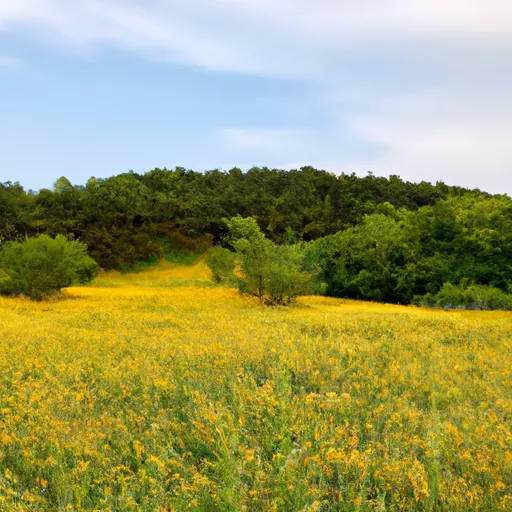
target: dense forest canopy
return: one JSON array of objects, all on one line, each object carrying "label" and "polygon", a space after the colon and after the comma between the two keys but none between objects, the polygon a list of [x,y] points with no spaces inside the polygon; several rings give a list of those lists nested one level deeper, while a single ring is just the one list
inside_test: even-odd
[{"label": "dense forest canopy", "polygon": [[287,171],[265,168],[254,168],[244,172],[236,168],[226,171],[214,170],[202,173],[180,168],[174,170],[158,169],[142,174],[131,172],[105,179],[90,178],[85,185],[74,185],[65,177],[58,178],[52,189],[26,192],[18,183],[0,183],[0,245],[40,234],[72,236],[86,243],[91,256],[105,269],[124,268],[162,256],[167,251],[199,251],[222,241],[226,233],[225,219],[237,216],[254,217],[267,238],[279,244],[306,243],[309,263],[320,272],[328,294],[409,303],[415,295],[438,292],[446,282],[490,285],[506,290],[512,283],[512,200],[506,195],[491,195],[480,191],[448,186],[443,183],[410,183],[397,176],[377,177],[371,174],[361,177],[351,174],[336,175],[309,167],[298,170]]}]

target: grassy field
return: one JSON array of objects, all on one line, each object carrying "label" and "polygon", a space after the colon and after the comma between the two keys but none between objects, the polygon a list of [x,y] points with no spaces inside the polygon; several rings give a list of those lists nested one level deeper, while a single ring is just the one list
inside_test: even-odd
[{"label": "grassy field", "polygon": [[0,299],[0,510],[28,511],[73,510],[150,511],[195,510],[222,511],[371,511],[479,511],[512,510],[512,346],[512,313],[436,311],[309,297],[288,308],[265,308],[231,290],[211,286],[207,270],[201,263],[187,267],[160,266],[138,274],[103,273],[94,286],[67,290],[67,298],[38,304],[19,299]]}]

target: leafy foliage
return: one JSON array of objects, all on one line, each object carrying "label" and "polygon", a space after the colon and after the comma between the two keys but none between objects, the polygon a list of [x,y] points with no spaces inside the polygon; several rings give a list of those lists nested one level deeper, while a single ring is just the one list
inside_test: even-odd
[{"label": "leafy foliage", "polygon": [[235,259],[235,254],[231,251],[225,248],[218,246],[214,246],[208,253],[206,257],[206,262],[212,274],[213,282],[220,283],[232,284],[234,281]]},{"label": "leafy foliage", "polygon": [[491,310],[512,310],[512,294],[509,294],[502,290],[491,287],[479,285],[463,285],[456,286],[450,283],[445,283],[442,288],[436,295],[428,294],[414,299],[414,304],[430,307],[442,307],[448,309]]},{"label": "leafy foliage", "polygon": [[269,257],[265,268],[264,293],[264,301],[269,304],[287,305],[297,297],[311,293],[311,274],[303,270],[304,254],[303,248],[299,245],[278,245],[271,243],[269,253]]},{"label": "leafy foliage", "polygon": [[259,231],[262,238],[245,255],[245,264],[256,279],[244,283],[248,290],[261,295],[264,262],[276,256],[267,256],[276,250],[271,244],[286,245],[307,244],[306,259],[309,273],[319,273],[312,285],[316,293],[407,304],[416,296],[436,295],[448,281],[457,286],[463,282],[506,290],[512,283],[512,200],[506,195],[492,195],[437,183],[409,183],[396,176],[384,178],[374,176],[336,175],[309,167],[291,171],[263,168],[198,173],[179,167],[173,170],[155,169],[143,175],[131,172],[105,179],[90,178],[84,187],[73,185],[64,177],[58,178],[53,188],[27,193],[17,183],[0,184],[0,248],[8,242],[42,234],[71,236],[86,243],[91,256],[102,268],[128,271],[143,268],[166,256],[177,261],[184,261],[185,253],[203,253],[213,245],[230,245],[228,236],[244,226],[228,225],[223,219],[252,218],[250,237]]},{"label": "leafy foliage", "polygon": [[360,178],[353,174],[338,176],[308,167],[291,171],[263,168],[254,168],[245,173],[236,168],[226,172],[216,170],[200,173],[178,167],[173,170],[155,169],[145,174],[130,172],[104,179],[90,178],[84,186],[72,185],[66,177],[60,177],[51,189],[43,189],[38,192],[25,192],[20,185],[11,183],[0,184],[0,243],[42,234],[53,236],[58,234],[71,235],[87,244],[92,257],[105,269],[128,268],[133,264],[170,251],[166,246],[170,241],[173,250],[182,250],[186,238],[187,250],[205,249],[211,241],[219,243],[228,232],[223,219],[238,216],[255,218],[264,235],[275,243],[308,241],[332,234],[358,224],[366,214],[375,213],[379,205],[387,201],[397,208],[415,210],[426,205],[435,205],[440,199],[469,192],[440,183],[433,185],[425,182],[418,184],[406,182],[395,176],[388,179],[370,175]]},{"label": "leafy foliage", "polygon": [[[319,279],[328,295],[400,303],[410,303],[415,296],[436,295],[445,283],[481,285],[505,291],[512,282],[512,203],[509,197],[485,197],[475,194],[441,200],[434,206],[423,207],[416,211],[398,210],[391,205],[381,205],[381,213],[366,215],[360,225],[310,243],[307,252],[308,266],[319,268]],[[316,290],[321,291],[321,286],[317,281]]]},{"label": "leafy foliage", "polygon": [[234,249],[235,253],[223,248],[214,248],[207,261],[215,281],[235,282],[241,292],[258,297],[263,302],[270,305],[284,305],[289,303],[297,297],[310,291],[311,276],[303,270],[303,266],[305,253],[301,245],[278,245],[267,239],[261,231],[255,219],[238,216],[225,221],[229,231],[225,241]]},{"label": "leafy foliage", "polygon": [[13,296],[24,295],[34,300],[41,300],[46,297],[74,284],[84,284],[90,281],[97,275],[99,268],[96,262],[87,255],[86,247],[83,243],[68,240],[60,234],[54,239],[46,235],[42,235],[36,238],[28,239],[24,242],[9,242],[0,253],[0,294]]},{"label": "leafy foliage", "polygon": [[394,302],[400,299],[399,289],[400,269],[406,257],[408,249],[402,222],[381,214],[373,214],[365,217],[361,225],[320,240],[309,247],[308,256],[310,266],[317,266],[320,270],[319,279],[327,284],[326,291],[328,295],[339,296],[346,296],[363,299]]}]

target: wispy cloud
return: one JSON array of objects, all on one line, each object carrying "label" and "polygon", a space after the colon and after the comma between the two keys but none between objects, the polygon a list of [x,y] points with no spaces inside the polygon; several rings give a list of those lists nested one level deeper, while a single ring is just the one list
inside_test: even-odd
[{"label": "wispy cloud", "polygon": [[395,40],[404,37],[415,39],[424,37],[473,38],[492,40],[511,40],[512,16],[512,5],[506,0],[490,0],[484,3],[480,0],[432,0],[428,2],[405,0],[361,0],[357,1],[321,0],[261,0],[257,2],[250,0],[240,0],[230,3],[238,10],[279,26],[281,30],[293,31],[297,37],[313,37],[319,40],[340,41],[355,40],[372,41],[390,38]]},{"label": "wispy cloud", "polygon": [[[448,183],[478,188],[498,193],[512,193],[512,152],[509,144],[512,139],[512,101],[500,85],[493,88],[487,87],[487,94],[482,95],[480,90],[454,88],[386,97],[366,98],[367,108],[366,114],[343,115],[338,106],[338,131],[343,131],[380,149],[371,157],[361,155],[355,159],[344,159],[342,155],[327,165],[328,169],[363,174],[370,171],[378,175],[397,174],[408,180],[444,181]],[[362,101],[357,95],[353,101]]]},{"label": "wispy cloud", "polygon": [[250,118],[243,126],[222,128],[214,137],[233,151],[277,155],[285,149],[304,155],[304,145],[312,155],[311,146],[328,132],[331,138],[361,140],[380,148],[377,155],[346,159],[336,154],[336,143],[317,159],[352,168],[384,173],[395,172],[411,179],[441,179],[475,186],[512,189],[512,152],[509,148],[512,123],[510,53],[512,49],[512,3],[508,0],[434,0],[426,2],[406,0],[139,0],[0,0],[0,31],[10,32],[29,27],[31,36],[65,51],[94,52],[113,45],[152,59],[171,61],[213,70],[302,78],[311,85],[311,101],[323,106],[330,125],[280,129],[269,124],[265,129],[251,127]]},{"label": "wispy cloud", "polygon": [[386,148],[384,153],[378,157],[366,160],[366,164],[362,164],[361,160],[351,165],[347,164],[347,170],[359,170],[362,165],[376,174],[382,175],[397,174],[414,181],[421,179],[434,182],[438,181],[478,188],[498,193],[510,193],[512,189],[512,152],[510,148],[510,141],[512,137],[512,118],[500,121],[492,119],[481,119],[463,122],[454,119],[435,122],[423,122],[406,117],[399,118],[378,117],[361,120],[357,123],[357,130],[362,138],[377,143]]},{"label": "wispy cloud", "polygon": [[192,0],[185,2],[174,0],[39,0],[3,0],[0,4],[0,28],[11,29],[15,26],[29,25],[45,38],[81,49],[109,43],[145,53],[153,58],[168,58],[214,69],[273,73],[288,72],[305,73],[318,71],[318,59],[332,58],[332,50],[352,52],[354,43],[366,46],[374,44],[394,43],[399,40],[430,40],[438,38],[485,41],[497,43],[512,42],[512,4],[505,0],[435,0],[428,2],[412,2],[408,0],[365,0],[361,1],[311,0]]}]

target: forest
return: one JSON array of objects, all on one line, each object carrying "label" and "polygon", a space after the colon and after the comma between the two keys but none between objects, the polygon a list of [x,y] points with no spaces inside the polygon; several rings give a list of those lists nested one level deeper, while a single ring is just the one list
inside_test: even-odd
[{"label": "forest", "polygon": [[325,295],[405,304],[416,303],[477,305],[491,302],[495,309],[508,309],[512,284],[512,199],[506,195],[495,195],[441,183],[410,183],[397,176],[383,177],[348,174],[337,175],[309,167],[288,171],[265,168],[253,168],[246,172],[236,168],[226,171],[214,170],[201,173],[178,167],[174,170],[156,169],[143,174],[131,172],[104,179],[90,178],[85,185],[74,185],[65,177],[58,178],[52,188],[26,192],[19,183],[7,182],[0,185],[0,250],[5,244],[44,234],[54,237],[60,234],[87,244],[89,255],[104,269],[135,270],[167,256],[202,253],[214,245],[226,246],[228,231],[226,220],[237,216],[254,218],[266,238],[278,246],[294,245],[302,249],[302,266],[312,272],[314,292]]}]

